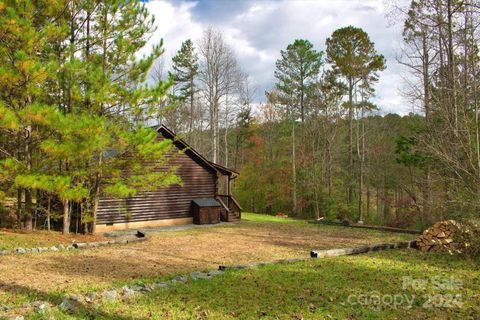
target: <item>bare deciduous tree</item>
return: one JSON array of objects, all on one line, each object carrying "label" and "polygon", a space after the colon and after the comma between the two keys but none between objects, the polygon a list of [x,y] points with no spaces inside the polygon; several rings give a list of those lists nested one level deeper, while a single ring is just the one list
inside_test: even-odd
[{"label": "bare deciduous tree", "polygon": [[221,33],[209,27],[204,33],[201,39],[198,47],[200,64],[199,78],[201,94],[206,102],[209,112],[209,125],[211,133],[211,142],[212,148],[211,153],[213,162],[219,162],[220,117],[222,101],[228,112],[230,102],[229,97],[233,94],[238,78],[238,69],[236,60],[232,50],[226,43]]}]

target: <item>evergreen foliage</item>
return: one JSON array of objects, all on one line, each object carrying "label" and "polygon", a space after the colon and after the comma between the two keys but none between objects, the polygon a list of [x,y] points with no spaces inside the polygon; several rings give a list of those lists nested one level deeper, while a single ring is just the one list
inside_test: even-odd
[{"label": "evergreen foliage", "polygon": [[1,180],[11,195],[16,189],[18,198],[18,220],[31,230],[33,212],[37,212],[44,196],[48,198],[49,212],[51,199],[59,199],[63,205],[63,231],[68,234],[73,203],[77,204],[86,230],[94,231],[97,203],[101,195],[126,198],[138,193],[181,182],[173,167],[166,171],[158,169],[167,164],[166,154],[172,151],[170,140],[158,141],[155,130],[144,126],[156,110],[156,105],[164,98],[172,82],[159,82],[152,86],[146,86],[145,81],[152,64],[163,52],[161,41],[154,46],[150,54],[138,57],[137,52],[145,46],[153,31],[154,20],[140,1],[111,0],[100,2],[86,0],[81,2],[47,1],[8,1],[0,3],[0,24],[5,27],[0,33],[0,128],[2,136],[9,139],[4,144],[0,166]]}]

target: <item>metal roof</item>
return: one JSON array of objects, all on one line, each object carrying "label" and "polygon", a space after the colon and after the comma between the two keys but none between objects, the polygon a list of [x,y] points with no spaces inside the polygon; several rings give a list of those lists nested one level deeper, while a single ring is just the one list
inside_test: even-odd
[{"label": "metal roof", "polygon": [[194,199],[191,201],[200,207],[217,207],[221,206],[219,202],[216,200],[212,198],[201,198],[197,199]]},{"label": "metal roof", "polygon": [[234,177],[238,176],[239,173],[230,169],[217,164],[212,162],[208,160],[198,152],[190,146],[182,139],[176,135],[173,131],[164,125],[160,124],[151,128],[155,128],[159,132],[163,133],[164,136],[169,135],[171,139],[175,142],[182,144],[185,149],[185,151],[189,153],[194,156],[209,167],[215,171],[221,173],[222,175],[226,175]]}]

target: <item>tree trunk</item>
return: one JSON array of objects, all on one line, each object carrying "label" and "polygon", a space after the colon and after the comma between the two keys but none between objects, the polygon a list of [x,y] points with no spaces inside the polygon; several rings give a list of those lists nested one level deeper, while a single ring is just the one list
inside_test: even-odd
[{"label": "tree trunk", "polygon": [[305,159],[305,104],[304,81],[302,78],[301,83],[301,102],[300,100],[301,108],[301,146],[300,150],[301,154],[301,160],[300,158],[301,164],[300,168],[301,176],[301,187],[300,194],[301,204],[299,210],[302,215],[304,205],[306,185]]},{"label": "tree trunk", "polygon": [[23,189],[21,188],[17,188],[17,199],[16,216],[18,225],[21,225],[22,221],[22,207]]},{"label": "tree trunk", "polygon": [[47,217],[46,216],[47,221],[47,229],[50,233],[51,229],[51,197],[52,196],[48,195],[47,204],[47,213],[46,211]]},{"label": "tree trunk", "polygon": [[347,203],[350,204],[353,202],[353,79],[349,79],[349,88],[348,123],[348,171],[347,194]]},{"label": "tree trunk", "polygon": [[101,184],[102,176],[101,167],[103,164],[103,154],[102,151],[99,155],[98,165],[98,169],[95,180],[95,185],[93,201],[94,204],[93,209],[93,219],[91,231],[93,235],[96,231],[97,217],[98,205],[100,196],[101,188]]},{"label": "tree trunk", "polygon": [[430,213],[431,193],[431,183],[430,172],[429,168],[426,168],[425,173],[425,178],[423,192],[424,203],[423,208],[421,215],[421,221],[422,227],[425,226],[426,221],[426,217],[429,217]]},{"label": "tree trunk", "polygon": [[193,76],[190,80],[190,117],[189,128],[189,132],[191,133],[193,129],[194,117],[194,81]]},{"label": "tree trunk", "polygon": [[383,179],[383,219],[385,226],[388,222],[390,217],[390,199],[388,198],[387,183],[387,172],[385,169]]},{"label": "tree trunk", "polygon": [[319,190],[319,184],[317,181],[317,171],[314,163],[314,169],[312,173],[313,175],[313,185],[315,210],[315,216],[317,220],[320,218],[319,198],[319,193],[318,188]]},{"label": "tree trunk", "polygon": [[[30,188],[26,188],[25,191],[25,228],[30,231],[33,229],[32,210],[32,191]],[[27,126],[25,130],[26,135],[25,140],[25,154],[24,154],[27,167],[27,172],[30,173],[32,168],[32,163],[30,146],[31,128],[30,126]]]},{"label": "tree trunk", "polygon": [[330,199],[332,195],[332,184],[333,186],[332,179],[333,179],[332,174],[332,170],[331,151],[331,145],[330,141],[327,141],[327,175],[328,191],[328,195]]},{"label": "tree trunk", "polygon": [[41,192],[37,189],[35,193],[35,196],[36,204],[35,204],[33,212],[34,212],[33,218],[34,218],[33,230],[35,230],[37,229],[38,217],[38,202],[40,198],[39,192]]},{"label": "tree trunk", "polygon": [[63,234],[69,234],[70,230],[70,207],[69,202],[68,200],[64,200],[63,203]]},{"label": "tree trunk", "polygon": [[359,120],[360,126],[360,133],[359,131],[360,136],[359,157],[359,198],[358,202],[359,214],[359,222],[362,223],[363,221],[363,190],[364,174],[363,169],[364,171],[365,153],[365,129],[364,110],[363,106],[361,110],[361,115]]},{"label": "tree trunk", "polygon": [[429,93],[430,91],[429,82],[430,84],[429,77],[429,55],[427,45],[426,32],[428,31],[424,31],[423,38],[422,37],[423,53],[423,83],[424,89],[423,102],[426,121],[428,122],[430,118],[430,97]]},{"label": "tree trunk", "polygon": [[[475,149],[476,165],[477,175],[476,173],[477,181],[477,186],[480,182],[480,110],[478,104],[477,89],[477,77],[475,76],[472,79],[472,90],[473,95],[472,99],[473,103],[473,109],[475,113]],[[476,76],[477,72],[477,57],[475,56],[476,52],[472,49],[471,51],[472,57],[470,57],[471,63],[472,74]],[[470,27],[472,47],[476,40],[476,38],[473,17],[472,18],[473,13],[470,13]],[[480,188],[477,188],[478,192],[477,193],[479,199],[480,197]],[[470,4],[472,8],[474,4],[473,0]]]},{"label": "tree trunk", "polygon": [[225,107],[225,123],[224,134],[224,138],[225,160],[225,164],[224,162],[225,167],[228,167],[229,158],[228,151],[229,153],[228,146],[228,112],[229,114],[228,105],[228,93],[226,94]]},{"label": "tree trunk", "polygon": [[217,98],[213,105],[212,116],[212,125],[211,123],[212,131],[212,140],[213,158],[213,162],[216,163],[218,162],[218,103]]},{"label": "tree trunk", "polygon": [[376,192],[376,211],[377,219],[380,218],[381,213],[380,202],[380,183],[379,179],[377,179]]},{"label": "tree trunk", "polygon": [[447,7],[448,39],[448,51],[447,55],[449,67],[448,71],[449,73],[449,87],[450,99],[451,106],[453,110],[453,124],[455,131],[455,135],[457,135],[458,125],[458,112],[457,108],[455,84],[456,80],[455,71],[455,56],[453,42],[453,18],[452,5],[451,0],[447,0]]},{"label": "tree trunk", "polygon": [[295,216],[297,212],[297,195],[296,190],[297,186],[296,177],[296,155],[295,148],[296,150],[295,143],[295,123],[293,120],[292,129],[292,214]]},{"label": "tree trunk", "polygon": [[367,197],[366,202],[367,200],[366,214],[368,218],[370,216],[371,206],[371,193],[370,186],[371,185],[367,184],[367,191],[366,195]]}]

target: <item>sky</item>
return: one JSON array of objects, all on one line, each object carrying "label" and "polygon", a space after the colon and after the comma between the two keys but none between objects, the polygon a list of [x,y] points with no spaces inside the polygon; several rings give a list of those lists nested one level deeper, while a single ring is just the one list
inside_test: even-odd
[{"label": "sky", "polygon": [[[406,114],[414,110],[401,96],[402,82],[402,68],[396,61],[401,43],[401,23],[393,24],[386,14],[391,10],[385,0],[218,0],[152,0],[146,2],[147,9],[154,15],[157,29],[151,40],[144,49],[148,51],[152,44],[162,38],[164,42],[166,66],[184,41],[190,38],[195,44],[206,28],[211,27],[222,32],[226,41],[236,54],[241,69],[249,75],[253,85],[257,87],[257,102],[265,101],[264,92],[273,88],[275,82],[274,73],[276,60],[280,57],[280,52],[296,39],[306,39],[313,43],[316,50],[325,50],[325,41],[336,29],[350,25],[362,28],[368,33],[378,52],[384,55],[387,61],[387,69],[380,74],[380,80],[376,86],[376,95],[373,100],[380,108],[381,113],[391,113]],[[396,0],[401,5],[407,5],[409,0]]]}]

